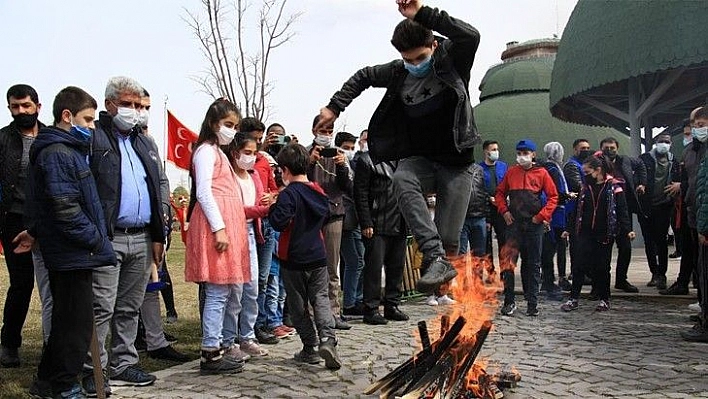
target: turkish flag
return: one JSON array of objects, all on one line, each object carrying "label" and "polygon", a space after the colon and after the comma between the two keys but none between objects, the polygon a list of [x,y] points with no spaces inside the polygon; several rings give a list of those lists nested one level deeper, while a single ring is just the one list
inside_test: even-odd
[{"label": "turkish flag", "polygon": [[173,162],[177,167],[188,170],[190,168],[192,152],[192,146],[199,136],[186,127],[168,110],[167,132],[168,140],[167,159]]}]

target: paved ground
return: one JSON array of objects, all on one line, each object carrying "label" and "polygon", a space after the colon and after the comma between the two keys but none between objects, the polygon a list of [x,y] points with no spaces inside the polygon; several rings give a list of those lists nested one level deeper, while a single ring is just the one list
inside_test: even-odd
[{"label": "paved ground", "polygon": [[[484,346],[480,357],[488,361],[487,370],[517,368],[523,379],[516,388],[505,392],[505,398],[580,398],[603,397],[634,398],[708,398],[708,344],[695,344],[681,341],[679,331],[690,328],[688,303],[695,302],[694,297],[668,298],[655,295],[656,289],[643,287],[650,278],[638,249],[635,254],[630,271],[630,280],[643,290],[639,295],[622,295],[613,291],[612,311],[603,313],[594,312],[594,304],[582,299],[580,309],[570,313],[559,311],[560,302],[543,301],[540,305],[540,317],[534,318],[523,315],[525,304],[519,299],[520,312],[510,318],[495,316],[495,325]],[[450,308],[425,306],[419,299],[406,302],[401,308],[412,316],[411,321],[374,327],[354,321],[352,330],[341,332],[339,351],[344,364],[341,370],[334,372],[326,370],[323,366],[301,366],[292,361],[292,354],[301,348],[296,337],[269,347],[271,353],[269,357],[249,362],[244,372],[233,376],[202,377],[198,375],[198,361],[158,372],[158,380],[154,386],[141,388],[114,388],[119,397],[144,398],[274,398],[304,397],[321,398],[361,397],[366,386],[381,377],[411,356],[418,348],[413,334],[418,320],[436,320],[441,312],[450,312]],[[671,283],[675,278],[679,262],[671,261],[669,277]]]}]

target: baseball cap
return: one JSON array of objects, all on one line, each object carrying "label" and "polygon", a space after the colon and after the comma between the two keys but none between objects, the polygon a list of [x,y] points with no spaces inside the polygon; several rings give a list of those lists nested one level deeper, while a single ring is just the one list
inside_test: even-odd
[{"label": "baseball cap", "polygon": [[516,150],[519,151],[523,151],[523,150],[535,152],[537,147],[536,148],[536,144],[532,141],[527,139],[522,139],[524,140],[519,141],[517,145],[516,146]]}]

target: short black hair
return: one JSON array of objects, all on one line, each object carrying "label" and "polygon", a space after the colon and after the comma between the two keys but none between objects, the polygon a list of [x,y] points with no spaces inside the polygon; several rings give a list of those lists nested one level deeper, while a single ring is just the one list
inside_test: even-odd
[{"label": "short black hair", "polygon": [[702,107],[695,113],[694,117],[694,121],[698,119],[708,119],[708,107]]},{"label": "short black hair", "polygon": [[74,86],[68,86],[60,91],[55,97],[53,105],[53,115],[55,124],[61,122],[63,110],[69,110],[74,116],[82,111],[90,108],[97,109],[97,102],[92,96],[82,89]]},{"label": "short black hair", "polygon": [[145,97],[150,97],[150,95],[148,91],[144,88],[143,89],[142,96]]},{"label": "short black hair", "polygon": [[281,168],[284,167],[288,169],[292,175],[306,175],[308,170],[310,155],[305,147],[299,144],[292,143],[285,146],[278,154],[276,158],[276,161]]},{"label": "short black hair", "polygon": [[391,41],[392,45],[400,52],[408,51],[420,47],[430,47],[433,43],[435,39],[432,31],[419,23],[409,19],[406,19],[402,21],[395,27]]},{"label": "short black hair", "polygon": [[498,141],[494,140],[487,140],[483,142],[482,146],[483,150],[486,150],[490,145],[497,144],[498,146]]},{"label": "short black hair", "polygon": [[617,147],[618,148],[620,147],[619,142],[613,137],[606,137],[600,141],[600,147],[602,147],[602,145],[606,143],[611,144],[615,144]]},{"label": "short black hair", "polygon": [[6,99],[8,103],[11,97],[18,99],[22,99],[26,97],[30,97],[30,98],[35,104],[39,104],[38,94],[34,88],[26,84],[16,84],[9,88],[7,92]]},{"label": "short black hair", "polygon": [[259,120],[255,118],[251,117],[246,117],[241,120],[240,125],[240,131],[245,132],[243,133],[248,133],[256,131],[265,131],[265,125]]},{"label": "short black hair", "polygon": [[345,142],[351,142],[356,143],[357,139],[353,134],[346,132],[338,132],[335,137],[335,146],[339,147],[340,146]]},{"label": "short black hair", "polygon": [[587,142],[589,145],[590,141],[584,138],[579,138],[575,140],[574,139],[572,146],[573,148],[577,147],[580,143]]},{"label": "short black hair", "polygon": [[594,155],[587,158],[584,163],[594,169],[602,168],[604,175],[612,174],[614,171],[614,163],[606,156],[602,154]]}]

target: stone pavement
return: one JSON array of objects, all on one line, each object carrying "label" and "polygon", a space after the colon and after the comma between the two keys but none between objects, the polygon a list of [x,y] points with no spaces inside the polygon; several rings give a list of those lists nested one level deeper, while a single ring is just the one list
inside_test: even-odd
[{"label": "stone pavement", "polygon": [[[656,289],[644,287],[649,277],[639,249],[635,249],[629,279],[643,291],[638,295],[622,295],[613,290],[612,310],[604,313],[594,312],[594,304],[582,298],[580,309],[566,314],[559,309],[560,302],[542,301],[539,306],[541,314],[536,318],[524,316],[525,304],[520,296],[516,298],[520,310],[512,317],[495,316],[494,326],[479,356],[487,362],[487,370],[516,368],[523,378],[516,388],[505,391],[505,398],[582,398],[605,397],[630,398],[708,398],[708,344],[687,343],[680,339],[679,332],[690,327],[688,303],[695,302],[695,297],[673,298],[654,295]],[[198,376],[198,361],[157,372],[158,380],[154,386],[139,388],[114,388],[114,397],[135,398],[277,398],[303,397],[322,398],[362,397],[365,388],[417,352],[414,331],[419,320],[436,320],[439,312],[451,311],[449,307],[430,307],[421,303],[421,299],[412,299],[400,307],[411,316],[411,321],[373,327],[355,321],[351,330],[338,333],[342,370],[330,371],[321,366],[298,365],[292,359],[292,354],[301,349],[297,336],[268,347],[271,356],[249,362],[243,373],[231,376]],[[679,262],[671,260],[669,277],[671,283],[675,278]]]}]

